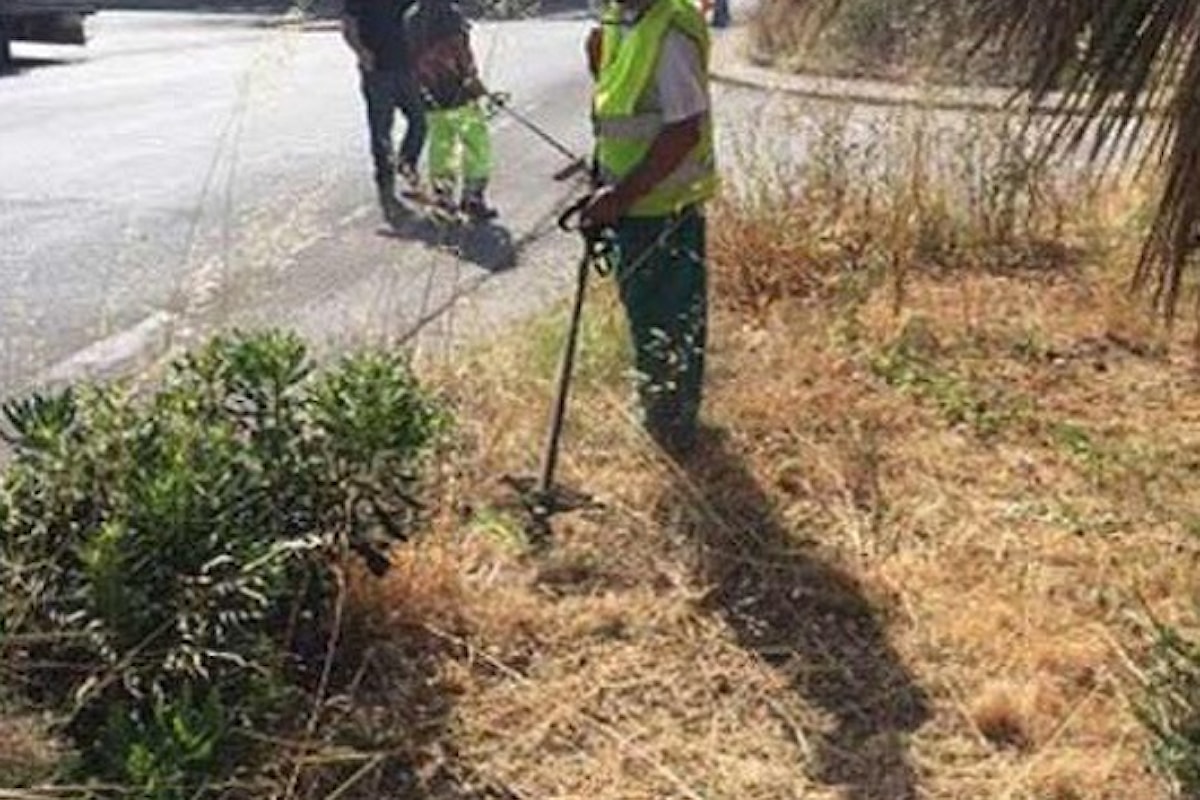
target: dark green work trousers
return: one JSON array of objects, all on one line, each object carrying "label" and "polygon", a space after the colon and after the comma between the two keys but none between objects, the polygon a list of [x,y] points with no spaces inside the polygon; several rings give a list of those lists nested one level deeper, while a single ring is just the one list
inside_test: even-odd
[{"label": "dark green work trousers", "polygon": [[689,446],[694,438],[701,403],[707,323],[707,297],[705,251],[705,218],[698,207],[689,207],[675,216],[644,218],[623,218],[615,227],[616,245],[615,271],[635,350],[639,400],[645,428],[658,442],[668,447]]}]

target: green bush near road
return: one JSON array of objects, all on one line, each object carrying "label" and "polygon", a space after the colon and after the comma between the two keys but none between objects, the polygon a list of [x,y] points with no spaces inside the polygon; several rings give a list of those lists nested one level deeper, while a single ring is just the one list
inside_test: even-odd
[{"label": "green bush near road", "polygon": [[1183,633],[1178,628],[1152,621],[1154,646],[1145,666],[1143,693],[1138,704],[1138,716],[1150,733],[1152,754],[1155,765],[1170,785],[1174,796],[1188,798],[1200,796],[1200,641]]},{"label": "green bush near road", "polygon": [[384,546],[413,531],[421,467],[448,418],[399,356],[379,352],[352,356],[325,372],[316,371],[301,340],[282,332],[220,338],[174,364],[160,388],[142,399],[118,387],[86,386],[9,403],[4,410],[14,457],[0,482],[0,676],[29,706],[55,714],[79,756],[71,775],[126,787],[133,797],[194,798],[217,785],[238,779],[258,755],[255,735],[293,730],[303,705],[294,701],[318,684],[336,614],[342,570],[351,551],[362,555],[376,572],[386,566]]}]

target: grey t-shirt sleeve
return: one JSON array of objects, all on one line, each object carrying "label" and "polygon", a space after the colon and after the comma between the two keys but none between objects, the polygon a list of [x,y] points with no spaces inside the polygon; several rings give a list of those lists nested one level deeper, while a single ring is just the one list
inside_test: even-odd
[{"label": "grey t-shirt sleeve", "polygon": [[664,122],[668,124],[679,122],[705,112],[709,110],[709,99],[705,79],[704,68],[699,47],[690,37],[677,30],[670,30],[664,39],[656,74],[656,88]]}]

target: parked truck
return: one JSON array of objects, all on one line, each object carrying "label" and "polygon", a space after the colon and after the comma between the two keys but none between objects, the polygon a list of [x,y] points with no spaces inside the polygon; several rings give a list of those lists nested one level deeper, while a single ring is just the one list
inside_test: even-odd
[{"label": "parked truck", "polygon": [[96,3],[89,0],[0,0],[0,72],[9,67],[12,59],[11,41],[28,41],[63,44],[85,44],[84,20],[86,16],[96,10]]}]

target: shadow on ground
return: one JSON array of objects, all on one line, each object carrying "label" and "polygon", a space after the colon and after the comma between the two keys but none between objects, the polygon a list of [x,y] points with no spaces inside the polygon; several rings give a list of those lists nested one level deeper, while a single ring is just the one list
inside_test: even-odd
[{"label": "shadow on ground", "polygon": [[492,222],[455,224],[440,223],[421,213],[404,210],[389,215],[388,226],[380,229],[380,235],[401,240],[423,242],[426,246],[445,250],[463,261],[473,264],[489,272],[499,272],[515,267],[517,256],[517,246],[509,230]]},{"label": "shadow on ground", "polygon": [[79,59],[70,57],[56,58],[33,58],[16,56],[8,64],[0,65],[0,77],[13,76],[26,72],[48,68],[63,67],[79,64]]},{"label": "shadow on ground", "polygon": [[930,715],[927,697],[891,645],[858,581],[802,544],[777,519],[770,499],[723,431],[706,431],[697,453],[687,460],[683,475],[664,500],[699,550],[701,575],[712,588],[707,601],[733,628],[740,645],[785,675],[802,700],[834,723],[826,733],[813,737],[811,778],[827,785],[843,787],[849,800],[914,800],[919,796],[917,776],[909,758],[906,740]]}]

